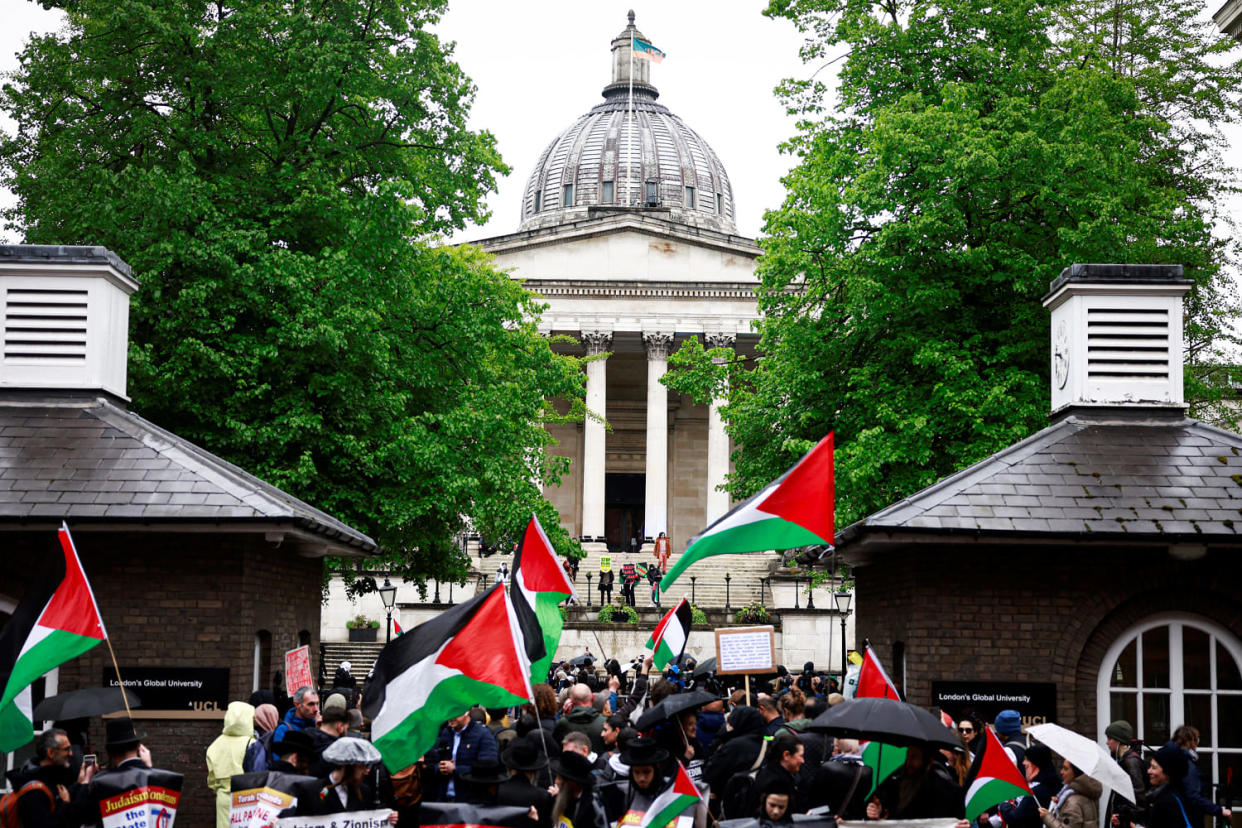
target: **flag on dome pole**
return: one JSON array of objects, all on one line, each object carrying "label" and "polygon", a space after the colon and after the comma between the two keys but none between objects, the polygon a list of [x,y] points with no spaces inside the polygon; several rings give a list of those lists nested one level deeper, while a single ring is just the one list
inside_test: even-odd
[{"label": "flag on dome pole", "polygon": [[794,466],[756,495],[736,507],[691,539],[689,545],[660,583],[660,591],[668,591],[673,583],[691,565],[707,557],[724,554],[790,549],[803,546],[833,544],[835,534],[833,445],[834,435],[830,432]]},{"label": "flag on dome pole", "polygon": [[667,54],[652,44],[631,34],[632,55],[636,58],[650,61],[656,63],[662,63]]}]

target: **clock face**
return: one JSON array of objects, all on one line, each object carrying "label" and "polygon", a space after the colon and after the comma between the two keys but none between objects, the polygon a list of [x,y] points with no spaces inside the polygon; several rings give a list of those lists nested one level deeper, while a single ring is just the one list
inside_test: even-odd
[{"label": "clock face", "polygon": [[1058,389],[1063,389],[1067,383],[1068,375],[1069,343],[1068,330],[1066,320],[1060,320],[1057,324],[1054,334],[1053,341],[1054,350],[1053,355],[1053,366],[1054,378]]}]

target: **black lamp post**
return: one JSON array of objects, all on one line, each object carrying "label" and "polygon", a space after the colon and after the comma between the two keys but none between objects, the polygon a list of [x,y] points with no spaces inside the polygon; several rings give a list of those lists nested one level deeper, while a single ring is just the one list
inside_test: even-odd
[{"label": "black lamp post", "polygon": [[795,590],[795,609],[800,609],[800,579],[797,577],[794,578]]},{"label": "black lamp post", "polygon": [[725,576],[726,586],[726,604],[725,609],[726,613],[730,611],[730,589],[731,575],[727,572]]},{"label": "black lamp post", "polygon": [[689,576],[692,584],[692,588],[691,603],[692,605],[697,603],[695,599],[695,588],[696,576]]},{"label": "black lamp post", "polygon": [[386,627],[386,643],[391,641],[391,626],[392,612],[395,602],[397,588],[391,584],[389,579],[386,575],[383,586],[378,589],[381,600],[385,608],[387,618]]},{"label": "black lamp post", "polygon": [[813,578],[808,578],[808,603],[807,610],[815,610],[813,592],[815,583]]},{"label": "black lamp post", "polygon": [[587,593],[588,601],[588,607],[593,606],[592,599],[593,598],[592,591],[592,581],[593,573],[589,572],[585,575],[588,583],[588,589]]},{"label": "black lamp post", "polygon": [[841,627],[842,671],[841,688],[845,687],[847,664],[846,624],[850,609],[852,594],[848,592],[836,592],[833,597],[841,620]]}]

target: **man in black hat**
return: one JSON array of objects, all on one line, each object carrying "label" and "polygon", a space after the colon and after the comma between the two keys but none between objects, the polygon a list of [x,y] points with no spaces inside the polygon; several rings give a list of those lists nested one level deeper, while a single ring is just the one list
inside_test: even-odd
[{"label": "man in black hat", "polygon": [[640,822],[655,799],[673,783],[673,777],[665,772],[669,765],[670,753],[652,738],[640,737],[630,741],[619,760],[630,768],[629,795],[620,820],[628,824],[632,821]]},{"label": "man in black hat", "polygon": [[592,764],[587,758],[577,753],[566,752],[551,760],[550,765],[554,780],[555,797],[552,805],[551,822],[553,828],[603,828],[607,823],[602,810],[596,807],[593,796],[594,780]]},{"label": "man in black hat", "polygon": [[542,752],[538,733],[531,732],[510,742],[501,755],[501,762],[514,773],[497,787],[496,805],[529,807],[534,810],[526,828],[551,828],[552,796],[538,785],[538,773],[548,765],[548,760]]},{"label": "man in black hat", "polygon": [[268,770],[291,774],[308,775],[310,762],[315,758],[315,745],[310,736],[304,731],[288,730],[281,740],[273,743],[273,754],[280,758],[269,766]]},{"label": "man in black hat", "polygon": [[458,799],[470,804],[488,806],[497,804],[497,788],[510,777],[504,765],[495,759],[477,760],[469,770],[459,776],[459,781],[463,783]]},{"label": "man in black hat", "polygon": [[151,755],[143,741],[146,737],[145,733],[140,734],[135,731],[132,719],[125,717],[105,720],[105,745],[110,767],[94,775],[84,797],[74,800],[69,818],[64,824],[98,826],[102,819],[99,808],[100,796],[96,789],[101,780],[106,780],[109,776],[121,774],[132,769],[148,769],[153,767]]}]

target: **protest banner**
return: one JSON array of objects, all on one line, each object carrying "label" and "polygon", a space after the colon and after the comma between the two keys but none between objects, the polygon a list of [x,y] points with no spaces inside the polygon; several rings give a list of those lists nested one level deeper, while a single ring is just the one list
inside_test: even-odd
[{"label": "protest banner", "polygon": [[270,824],[278,828],[387,828],[391,812],[388,808],[356,812],[344,812],[321,816],[290,817],[279,819]]},{"label": "protest banner", "polygon": [[316,781],[314,777],[270,771],[261,771],[235,775],[231,779],[231,789],[230,828],[263,828],[273,822],[281,812],[296,805],[295,786],[302,783],[312,783]]},{"label": "protest banner", "polygon": [[292,699],[297,689],[303,687],[315,687],[311,670],[309,648],[307,644],[285,653],[285,668],[286,692]]},{"label": "protest banner", "polygon": [[173,828],[183,785],[183,775],[163,770],[143,767],[109,771],[97,775],[90,784],[91,795],[98,806],[103,828]]}]

